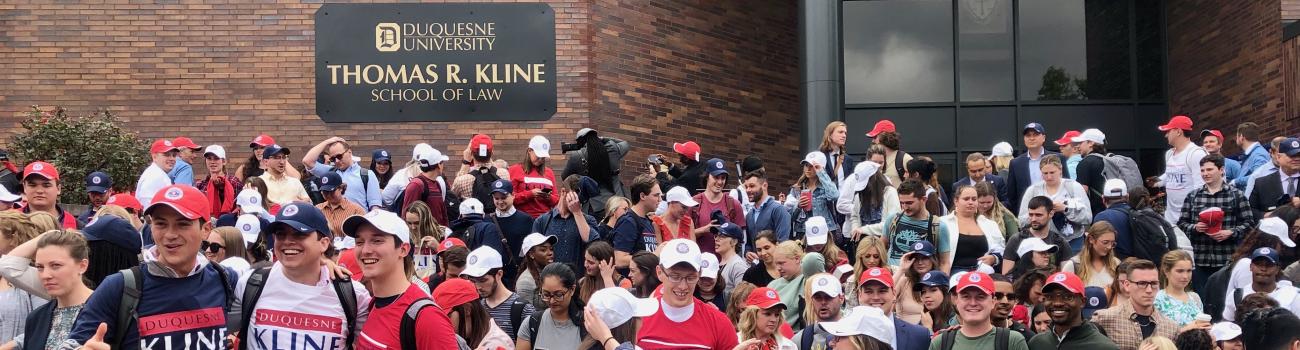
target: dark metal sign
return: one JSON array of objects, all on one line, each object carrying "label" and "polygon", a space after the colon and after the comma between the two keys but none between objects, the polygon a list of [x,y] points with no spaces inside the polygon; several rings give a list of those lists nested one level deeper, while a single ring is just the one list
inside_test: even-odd
[{"label": "dark metal sign", "polygon": [[550,6],[544,3],[458,3],[454,4],[324,4],[315,14],[315,40],[316,112],[324,122],[475,121],[488,120],[547,120],[554,114],[557,106],[555,16]]}]

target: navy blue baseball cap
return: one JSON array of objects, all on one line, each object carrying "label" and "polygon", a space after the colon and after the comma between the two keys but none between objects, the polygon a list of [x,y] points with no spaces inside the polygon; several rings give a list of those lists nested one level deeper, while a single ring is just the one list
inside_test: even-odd
[{"label": "navy blue baseball cap", "polygon": [[593,179],[586,176],[582,176],[579,181],[577,192],[579,197],[579,202],[586,203],[590,199],[599,195],[600,191],[599,184]]},{"label": "navy blue baseball cap", "polygon": [[1269,260],[1272,264],[1277,264],[1279,260],[1279,256],[1277,250],[1267,247],[1262,247],[1254,250],[1251,256],[1251,260],[1252,262],[1258,259],[1265,258]]},{"label": "navy blue baseball cap", "polygon": [[111,177],[106,173],[97,171],[89,174],[86,178],[86,188],[88,192],[101,193],[106,193],[113,183]]},{"label": "navy blue baseball cap", "polygon": [[1022,134],[1030,130],[1033,130],[1041,134],[1045,134],[1045,129],[1041,123],[1035,122],[1031,122],[1026,124],[1022,130]]},{"label": "navy blue baseball cap", "polygon": [[500,193],[504,193],[508,195],[513,192],[511,182],[506,179],[499,179],[494,181],[491,185],[491,194]]},{"label": "navy blue baseball cap", "polygon": [[277,154],[283,153],[283,154],[287,155],[291,154],[290,149],[281,146],[277,144],[273,144],[264,148],[262,158],[264,159],[268,159]]},{"label": "navy blue baseball cap", "polygon": [[390,153],[386,150],[382,149],[377,149],[372,152],[372,161],[374,162],[387,161],[391,162],[391,157]]},{"label": "navy blue baseball cap", "polygon": [[728,174],[724,161],[717,158],[713,158],[706,161],[706,168],[708,171],[710,176],[717,176],[723,174]]},{"label": "navy blue baseball cap", "polygon": [[1288,155],[1290,157],[1300,155],[1300,139],[1296,138],[1286,138],[1280,143],[1278,148],[1278,152]]},{"label": "navy blue baseball cap", "polygon": [[949,282],[949,277],[941,271],[937,270],[931,270],[922,276],[920,283],[921,285],[935,287],[943,287],[946,289]]},{"label": "navy blue baseball cap", "polygon": [[917,253],[927,257],[931,257],[935,255],[935,249],[934,245],[930,242],[926,240],[922,240],[916,242],[911,245],[911,252]]},{"label": "navy blue baseball cap", "polygon": [[741,228],[737,225],[730,222],[726,222],[718,226],[718,231],[721,235],[732,238],[737,239],[742,239],[743,235]]},{"label": "navy blue baseball cap", "polygon": [[335,191],[339,185],[343,182],[341,176],[336,171],[328,171],[326,174],[315,179],[316,184],[320,191],[325,192]]},{"label": "navy blue baseball cap", "polygon": [[282,207],[280,211],[275,217],[275,221],[269,225],[268,229],[273,233],[279,231],[280,226],[286,226],[301,234],[306,234],[312,232],[319,232],[325,236],[332,236],[327,220],[324,215],[320,210],[309,203],[301,202],[293,202]]},{"label": "navy blue baseball cap", "polygon": [[1082,314],[1084,319],[1090,319],[1092,315],[1095,311],[1108,308],[1109,306],[1105,290],[1101,287],[1095,286],[1090,286],[1085,288],[1083,298],[1084,304]]},{"label": "navy blue baseball cap", "polygon": [[123,219],[112,215],[103,215],[92,219],[90,223],[82,230],[87,241],[106,241],[121,248],[133,251],[139,251],[142,247],[142,240],[141,233],[137,231],[130,223]]}]

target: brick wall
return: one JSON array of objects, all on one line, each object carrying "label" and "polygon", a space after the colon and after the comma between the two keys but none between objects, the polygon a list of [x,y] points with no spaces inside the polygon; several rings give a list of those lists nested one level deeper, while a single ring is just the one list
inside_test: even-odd
[{"label": "brick wall", "polygon": [[[558,114],[546,122],[430,122],[362,124],[325,124],[314,113],[313,14],[319,4],[283,0],[270,3],[243,1],[219,5],[196,3],[145,4],[120,0],[91,4],[73,2],[31,2],[23,0],[0,3],[0,76],[0,141],[17,129],[18,115],[30,105],[62,105],[75,112],[111,108],[146,139],[187,135],[201,144],[220,143],[232,150],[232,158],[248,155],[242,146],[260,132],[270,133],[282,144],[300,152],[331,135],[352,139],[360,157],[381,146],[405,161],[414,143],[427,142],[446,152],[458,155],[474,132],[491,133],[497,141],[498,156],[513,163],[521,160],[528,138],[539,133],[550,138],[554,146],[572,139],[575,130],[588,125],[631,141],[637,149],[627,160],[638,169],[650,147],[668,154],[670,141],[691,138],[706,146],[706,154],[731,160],[752,152],[787,163],[796,160],[798,94],[794,3],[771,0],[761,6],[744,0],[683,2],[548,0],[556,14]],[[763,128],[742,128],[746,121],[763,121]],[[564,164],[558,156],[551,164]]]},{"label": "brick wall", "polygon": [[1280,0],[1281,20],[1283,21],[1291,21],[1300,20],[1300,0]]},{"label": "brick wall", "polygon": [[[1267,136],[1300,131],[1300,126],[1283,113],[1282,38],[1278,0],[1239,1],[1219,0],[1170,0],[1167,4],[1170,112],[1190,115],[1201,126],[1233,130],[1236,124],[1251,119],[1265,127]],[[1236,152],[1236,145],[1231,145],[1228,153]]]}]

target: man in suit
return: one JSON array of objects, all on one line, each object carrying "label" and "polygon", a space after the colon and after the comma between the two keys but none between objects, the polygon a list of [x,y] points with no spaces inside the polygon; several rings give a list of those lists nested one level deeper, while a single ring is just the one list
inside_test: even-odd
[{"label": "man in suit", "polygon": [[[1045,129],[1041,123],[1031,122],[1022,128],[1023,142],[1028,151],[1013,159],[1010,165],[1006,185],[1009,197],[1009,208],[1018,214],[1019,202],[1022,198],[1026,188],[1035,183],[1042,181],[1041,172],[1039,168],[1039,161],[1044,155],[1057,153],[1046,150],[1043,146],[1045,139]],[[1067,178],[1070,174],[1063,174]]]},{"label": "man in suit", "polygon": [[1256,217],[1263,217],[1262,215],[1274,210],[1280,205],[1291,202],[1291,198],[1297,196],[1297,191],[1300,191],[1300,139],[1294,138],[1288,138],[1279,143],[1274,159],[1278,170],[1268,175],[1258,178],[1254,181],[1253,190],[1250,194],[1248,201]]},{"label": "man in suit", "polygon": [[1011,201],[1007,193],[1007,185],[1004,179],[996,175],[989,173],[990,169],[987,161],[983,154],[977,152],[969,154],[966,160],[966,168],[968,176],[959,180],[951,186],[954,190],[962,185],[974,185],[981,182],[989,182],[993,184],[997,191],[998,200],[1007,208],[1011,207]]},{"label": "man in suit", "polygon": [[893,314],[897,293],[893,290],[894,280],[889,269],[876,267],[864,270],[858,280],[859,286],[857,294],[859,305],[877,307],[893,320],[895,328],[895,350],[925,350],[929,348],[930,342],[930,332],[921,326],[900,320]]}]

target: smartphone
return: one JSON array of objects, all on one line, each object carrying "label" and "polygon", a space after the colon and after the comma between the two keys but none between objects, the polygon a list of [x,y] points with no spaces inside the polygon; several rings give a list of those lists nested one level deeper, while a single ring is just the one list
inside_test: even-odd
[{"label": "smartphone", "polygon": [[554,190],[551,188],[545,188],[541,189],[541,192],[549,194]]}]

